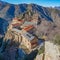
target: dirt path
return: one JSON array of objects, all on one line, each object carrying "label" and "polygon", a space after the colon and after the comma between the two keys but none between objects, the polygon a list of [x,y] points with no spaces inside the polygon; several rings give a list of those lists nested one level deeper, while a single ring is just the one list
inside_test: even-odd
[{"label": "dirt path", "polygon": [[57,46],[50,42],[46,41],[45,44],[45,60],[59,60],[59,56],[60,54]]}]

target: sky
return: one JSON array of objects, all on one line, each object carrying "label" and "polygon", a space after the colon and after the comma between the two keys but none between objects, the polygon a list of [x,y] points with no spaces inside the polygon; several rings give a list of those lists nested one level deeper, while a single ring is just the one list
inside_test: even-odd
[{"label": "sky", "polygon": [[10,2],[8,3],[16,4],[27,3],[27,4],[34,3],[42,6],[51,7],[60,6],[60,0],[1,0],[3,1]]}]

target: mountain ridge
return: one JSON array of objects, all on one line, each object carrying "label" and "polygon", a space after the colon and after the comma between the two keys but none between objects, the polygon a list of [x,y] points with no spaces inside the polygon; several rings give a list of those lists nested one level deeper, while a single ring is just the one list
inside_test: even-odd
[{"label": "mountain ridge", "polygon": [[[0,44],[0,54],[1,52],[0,57],[2,54],[2,58],[4,58],[4,60],[10,60],[8,59],[13,60],[17,59],[20,60],[18,59],[29,60],[34,60],[36,58],[36,54],[38,56],[40,55],[40,53],[44,53],[43,52],[45,48],[44,49],[45,44],[45,40],[46,42],[47,40],[51,42],[55,42],[54,41],[56,37],[58,34],[59,38],[58,36],[56,40],[58,41],[55,41],[56,43],[58,42],[60,44],[59,42],[60,40],[59,36],[60,37],[60,10],[55,8],[46,7],[40,6],[36,4],[20,4],[16,5],[8,3],[2,2],[0,2],[0,41],[1,39]],[[21,52],[23,51],[19,49],[21,48],[20,45],[22,41],[22,39],[25,40],[23,39],[27,39],[25,38],[20,37],[22,36],[20,33],[20,31],[21,29],[24,34],[24,27],[27,27],[29,28],[28,25],[30,26],[31,23],[33,27],[33,28],[28,31],[25,32],[28,32],[34,36],[36,36],[39,41],[38,42],[39,48],[37,45],[38,49],[38,51],[37,49],[34,54],[34,51],[32,52],[28,55],[24,56],[25,54],[26,53],[22,53],[25,51]],[[42,42],[44,46],[43,47],[42,49],[41,46],[39,44],[42,44]],[[27,50],[25,47],[24,45],[24,49]],[[39,42],[41,39],[41,43]],[[27,28],[25,28],[26,31]],[[25,43],[27,43],[26,40]],[[41,52],[40,52],[40,48],[41,50]],[[38,58],[38,59],[40,58],[39,56]],[[33,44],[35,44],[34,42]],[[14,30],[15,29],[17,30]],[[29,46],[29,43],[28,44]]]},{"label": "mountain ridge", "polygon": [[[18,17],[20,14],[24,13],[29,10],[35,13],[36,14],[37,13],[40,18],[41,22],[42,20],[46,20],[48,22],[44,22],[46,23],[49,22],[50,24],[49,20],[50,21],[57,26],[59,26],[60,22],[59,24],[60,14],[60,10],[53,8],[47,7],[43,7],[39,5],[35,4],[17,4],[19,5],[14,4],[16,5],[8,3],[0,1],[0,18],[1,18],[5,20],[9,23],[11,22],[14,17]],[[27,15],[28,15],[28,14],[27,13]],[[6,26],[5,27],[6,29]],[[43,27],[44,27],[44,26],[43,25]],[[4,30],[4,29],[3,28],[3,30]],[[43,23],[43,24],[44,24],[44,23]]]},{"label": "mountain ridge", "polygon": [[55,8],[59,10],[60,10],[60,6],[56,7]]}]

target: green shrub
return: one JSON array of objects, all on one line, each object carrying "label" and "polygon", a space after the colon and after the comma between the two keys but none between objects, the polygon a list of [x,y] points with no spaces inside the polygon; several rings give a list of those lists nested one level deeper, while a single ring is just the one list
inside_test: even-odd
[{"label": "green shrub", "polygon": [[44,46],[42,46],[38,52],[39,56],[41,53],[44,53]]},{"label": "green shrub", "polygon": [[54,41],[54,44],[60,45],[60,35],[56,35],[54,38],[53,43]]}]

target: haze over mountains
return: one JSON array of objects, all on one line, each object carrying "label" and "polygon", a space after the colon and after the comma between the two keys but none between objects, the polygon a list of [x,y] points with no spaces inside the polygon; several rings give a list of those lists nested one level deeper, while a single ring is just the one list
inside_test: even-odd
[{"label": "haze over mountains", "polygon": [[59,6],[54,8],[56,8],[56,9],[60,10],[60,7]]},{"label": "haze over mountains", "polygon": [[[60,10],[55,8],[43,7],[43,6],[40,6],[35,4],[18,4],[18,5],[10,4],[5,2],[0,1],[0,22],[2,22],[3,21],[3,23],[2,24],[0,24],[0,30],[3,30],[4,33],[6,31],[8,25],[11,22],[12,18],[13,18],[20,15],[20,14],[25,13],[25,11],[27,11],[27,10],[31,10],[32,12],[37,13],[39,15],[41,22],[40,25],[38,27],[40,27],[41,30],[45,31],[46,28],[43,28],[47,26],[49,26],[50,29],[52,27],[53,28],[53,26],[55,26],[58,27],[58,30],[59,30],[60,26],[59,25],[60,25]],[[0,34],[2,34],[1,31],[0,31]],[[5,27],[5,28],[1,28],[1,27]],[[49,26],[49,23],[50,23],[50,26]],[[1,26],[1,25],[3,25]],[[45,26],[45,25],[47,25]],[[41,27],[43,27],[41,28]],[[28,15],[28,14],[27,15]],[[40,27],[41,26],[41,27]],[[46,30],[47,31],[47,30]],[[39,32],[39,31],[38,31]]]}]

